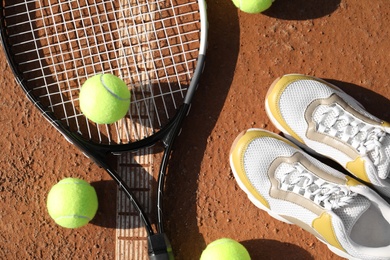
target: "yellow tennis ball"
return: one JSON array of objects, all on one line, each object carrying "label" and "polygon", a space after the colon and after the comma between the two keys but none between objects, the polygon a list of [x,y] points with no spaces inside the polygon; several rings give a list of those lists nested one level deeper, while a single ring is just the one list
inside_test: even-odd
[{"label": "yellow tennis ball", "polygon": [[115,122],[124,117],[129,110],[131,94],[125,82],[114,75],[110,74],[98,74],[86,80],[81,89],[79,95],[80,109],[87,118],[96,123],[101,124],[110,124]]},{"label": "yellow tennis ball", "polygon": [[98,208],[98,198],[95,189],[87,182],[83,180],[75,178],[65,178],[53,186],[50,191],[47,198],[47,206],[48,212],[52,219],[59,225],[66,228],[77,228],[85,225],[92,220],[96,213]]},{"label": "yellow tennis ball", "polygon": [[201,260],[251,260],[250,256],[247,250],[243,245],[236,241],[232,239],[226,238],[221,238],[210,243],[202,253],[200,259]]},{"label": "yellow tennis ball", "polygon": [[254,14],[255,13],[259,13],[264,11],[271,7],[273,0],[232,0],[236,7],[240,9],[241,11]]}]

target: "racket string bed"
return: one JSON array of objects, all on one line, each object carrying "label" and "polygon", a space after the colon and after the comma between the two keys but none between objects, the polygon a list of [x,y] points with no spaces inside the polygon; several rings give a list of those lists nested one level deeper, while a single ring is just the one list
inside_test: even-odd
[{"label": "racket string bed", "polygon": [[[22,56],[20,65],[31,68],[24,71],[31,84],[38,86],[31,91],[37,92],[42,102],[48,102],[44,105],[55,113],[62,115],[61,120],[65,121],[66,125],[87,138],[99,143],[128,143],[142,139],[155,133],[169,121],[183,102],[193,71],[196,65],[199,47],[198,36],[200,30],[198,22],[193,16],[199,16],[197,9],[188,7],[197,2],[174,5],[166,1],[121,1],[103,1],[90,5],[84,1],[51,1],[50,4],[42,1],[19,3],[5,8],[20,8],[25,11],[17,14],[16,20],[32,22],[22,22],[11,27],[15,34],[10,33],[10,39],[25,34],[26,41],[12,43],[15,54],[21,56],[28,55],[33,59],[27,60]],[[122,77],[131,88],[132,94],[132,106],[127,117],[118,123],[108,126],[92,126],[81,113],[78,104],[78,94],[80,87],[88,76],[102,72],[116,74]],[[31,26],[35,23],[35,27],[24,31],[24,26]],[[29,50],[33,49],[35,53],[26,53],[25,49]],[[28,47],[33,43],[35,48]],[[183,7],[187,7],[183,12]]]}]

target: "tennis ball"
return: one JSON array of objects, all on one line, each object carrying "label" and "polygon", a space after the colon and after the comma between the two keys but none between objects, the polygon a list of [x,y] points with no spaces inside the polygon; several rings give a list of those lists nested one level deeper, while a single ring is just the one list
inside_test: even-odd
[{"label": "tennis ball", "polygon": [[226,238],[221,238],[210,243],[202,253],[200,259],[201,260],[251,260],[250,256],[248,252],[244,246],[238,242],[232,239]]},{"label": "tennis ball", "polygon": [[232,0],[236,7],[240,9],[241,11],[254,14],[254,13],[258,13],[262,12],[266,10],[272,5],[273,1],[274,0]]},{"label": "tennis ball", "polygon": [[115,122],[124,117],[129,110],[131,94],[125,82],[114,75],[108,74],[98,74],[86,80],[81,89],[79,95],[80,109],[87,118],[96,123],[101,124],[110,124]]},{"label": "tennis ball", "polygon": [[86,225],[96,214],[98,206],[98,201],[95,189],[87,182],[83,180],[75,178],[65,178],[53,186],[50,191],[47,198],[47,206],[48,212],[52,219],[59,225],[66,228],[77,228]]}]

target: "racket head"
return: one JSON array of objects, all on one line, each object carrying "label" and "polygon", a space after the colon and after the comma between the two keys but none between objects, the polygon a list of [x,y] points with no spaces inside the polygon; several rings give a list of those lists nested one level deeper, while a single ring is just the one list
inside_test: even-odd
[{"label": "racket head", "polygon": [[[115,151],[134,149],[154,143],[158,139],[173,125],[179,107],[190,103],[199,80],[204,61],[207,26],[204,1],[171,0],[155,1],[140,0],[100,1],[56,1],[2,1],[0,20],[2,43],[11,67],[17,79],[27,95],[53,125],[70,139],[76,139]],[[125,81],[132,94],[131,106],[125,118],[113,124],[105,125],[94,124],[80,112],[78,95],[82,84],[90,77],[101,73],[108,73],[116,75]]]}]

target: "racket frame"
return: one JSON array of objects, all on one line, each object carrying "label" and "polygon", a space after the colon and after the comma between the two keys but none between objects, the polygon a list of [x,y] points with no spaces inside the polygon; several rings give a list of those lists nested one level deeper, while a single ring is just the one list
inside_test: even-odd
[{"label": "racket frame", "polygon": [[[169,240],[164,232],[162,202],[164,186],[164,182],[169,160],[175,139],[180,134],[182,122],[189,112],[192,99],[198,86],[201,75],[204,69],[207,44],[207,34],[208,28],[206,4],[204,0],[198,0],[201,24],[199,54],[194,72],[182,105],[178,108],[174,117],[159,131],[150,136],[138,141],[124,144],[111,144],[109,145],[90,142],[77,133],[72,132],[55,117],[53,112],[48,110],[41,104],[40,100],[33,95],[32,91],[28,88],[22,72],[17,69],[17,66],[11,57],[13,54],[8,46],[3,4],[0,7],[0,36],[1,44],[6,55],[7,61],[11,68],[17,82],[22,88],[27,97],[47,120],[58,131],[63,135],[66,140],[74,145],[83,152],[84,155],[92,160],[100,167],[105,169],[112,179],[116,182],[120,189],[124,192],[138,212],[140,217],[144,223],[148,238],[148,251],[150,259],[173,259],[172,249]],[[163,143],[164,149],[158,176],[157,201],[157,233],[154,231],[145,211],[142,208],[130,188],[121,178],[115,170],[108,164],[108,154],[119,155],[124,152],[132,152],[158,143],[160,141]]]}]

